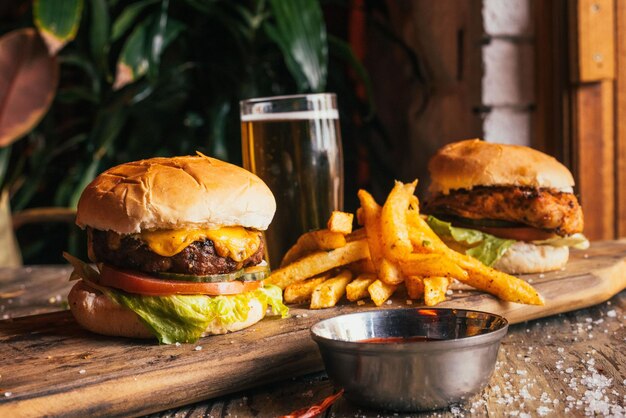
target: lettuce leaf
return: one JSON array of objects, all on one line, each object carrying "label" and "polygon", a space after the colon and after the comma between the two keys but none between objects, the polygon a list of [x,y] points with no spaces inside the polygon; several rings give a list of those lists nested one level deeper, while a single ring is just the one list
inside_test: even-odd
[{"label": "lettuce leaf", "polygon": [[532,243],[538,245],[549,245],[557,247],[566,246],[582,250],[589,248],[590,244],[587,238],[581,233],[578,233],[563,237],[557,237],[544,240],[533,241]]},{"label": "lettuce leaf", "polygon": [[284,319],[288,314],[288,309],[282,302],[282,291],[279,287],[267,284],[257,290],[236,295],[212,296],[198,295],[147,296],[129,293],[116,289],[99,285],[99,273],[86,263],[64,252],[64,256],[74,267],[70,280],[83,279],[115,302],[137,313],[147,327],[162,344],[170,344],[178,342],[192,343],[198,340],[212,321],[217,321],[218,325],[226,326],[238,321],[246,321],[249,311],[249,302],[253,299],[259,300],[263,306],[264,311],[269,305],[275,315],[280,315]]},{"label": "lettuce leaf", "polygon": [[275,314],[280,314],[283,318],[287,316],[288,309],[282,302],[282,290],[274,285],[266,285],[256,290],[236,295],[220,296],[190,295],[156,296],[146,296],[131,294],[117,290],[111,290],[112,297],[115,301],[137,313],[162,344],[169,344],[177,342],[191,343],[198,340],[211,322],[216,321],[220,325],[226,326],[238,321],[243,321],[248,317],[250,299],[258,299],[266,310],[269,305]]},{"label": "lettuce leaf", "polygon": [[476,230],[465,228],[453,227],[451,223],[440,220],[432,216],[428,216],[427,222],[434,232],[445,241],[453,240],[465,250],[465,254],[469,255],[477,259],[487,266],[491,266],[497,262],[506,252],[515,241],[507,239],[502,239]]}]

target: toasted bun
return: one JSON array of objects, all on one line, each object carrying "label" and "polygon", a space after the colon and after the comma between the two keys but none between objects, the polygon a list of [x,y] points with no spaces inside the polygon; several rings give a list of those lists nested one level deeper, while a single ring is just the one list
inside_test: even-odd
[{"label": "toasted bun", "polygon": [[522,146],[490,143],[477,139],[452,143],[443,147],[432,157],[429,163],[429,169],[431,176],[430,192],[434,194],[439,193],[448,194],[450,190],[459,189],[471,189],[477,186],[525,186],[557,189],[569,193],[573,192],[574,180],[569,170],[554,158],[531,148]]},{"label": "toasted bun", "polygon": [[213,228],[225,226],[241,226],[265,231],[274,216],[276,204],[272,193],[265,183],[253,174],[237,166],[212,158],[200,155],[168,158],[155,158],[123,164],[112,168],[101,174],[86,187],[78,203],[76,224],[83,228],[87,226],[100,230],[113,231],[123,234],[138,233],[143,230],[164,229],[178,229],[194,227]]},{"label": "toasted bun", "polygon": [[[68,296],[68,302],[72,313],[77,322],[84,328],[95,333],[106,335],[136,338],[155,338],[136,313],[116,303],[81,280],[73,286]],[[248,327],[263,319],[265,315],[265,308],[259,300],[253,298],[249,303],[250,309],[246,320],[235,322],[227,326],[223,326],[216,321],[209,324],[202,336],[222,334],[238,331]]]},{"label": "toasted bun", "polygon": [[561,269],[566,265],[569,255],[569,247],[557,247],[546,245],[535,245],[530,243],[519,241],[514,243],[500,259],[495,263],[493,267],[501,271],[511,274],[541,273]]}]

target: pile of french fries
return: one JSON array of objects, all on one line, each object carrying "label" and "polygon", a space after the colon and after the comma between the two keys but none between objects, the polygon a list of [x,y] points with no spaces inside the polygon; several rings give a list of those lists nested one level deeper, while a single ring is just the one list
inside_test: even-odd
[{"label": "pile of french fries", "polygon": [[345,294],[347,300],[355,302],[370,298],[376,306],[381,306],[404,284],[407,296],[412,300],[423,299],[426,306],[434,306],[446,299],[446,293],[454,279],[507,301],[541,306],[544,302],[540,294],[527,282],[484,265],[478,260],[450,249],[430,228],[419,212],[419,202],[414,193],[418,180],[411,183],[396,182],[382,208],[367,191],[361,189],[358,193],[361,207],[357,211],[357,223],[363,227],[352,231],[353,214],[337,211],[332,213],[326,229],[304,233],[283,258],[280,268],[274,271],[265,281],[283,288],[286,303],[302,303],[310,301],[310,309],[333,308]]}]

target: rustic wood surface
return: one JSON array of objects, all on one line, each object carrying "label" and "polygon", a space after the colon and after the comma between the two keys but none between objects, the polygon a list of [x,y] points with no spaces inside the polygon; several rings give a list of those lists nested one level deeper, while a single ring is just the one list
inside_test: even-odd
[{"label": "rustic wood surface", "polygon": [[[138,415],[184,405],[264,384],[262,389],[174,410],[190,416],[205,415],[271,416],[317,402],[332,392],[332,385],[320,375],[279,383],[271,383],[321,370],[321,363],[315,346],[308,336],[308,328],[320,319],[347,312],[373,308],[344,305],[334,309],[315,311],[292,308],[292,317],[286,320],[269,319],[239,333],[203,339],[195,345],[159,346],[141,341],[95,336],[79,328],[69,313],[62,310],[69,272],[67,268],[33,268],[16,270],[0,269],[0,311],[8,320],[0,321],[0,416],[39,415]],[[623,292],[607,305],[512,327],[500,353],[500,362],[489,388],[458,410],[469,414],[472,409],[496,415],[517,410],[537,414],[541,407],[563,412],[573,402],[569,412],[583,413],[586,400],[577,405],[591,385],[606,384],[604,395],[617,406],[624,403],[625,358],[621,351],[626,336],[623,329],[626,297]],[[626,281],[626,241],[596,243],[588,250],[576,253],[565,271],[529,277],[548,300],[546,307],[523,308],[519,305],[499,302],[489,296],[467,291],[457,292],[441,306],[475,307],[504,313],[514,322],[601,303],[623,289]],[[354,415],[358,410],[341,400],[333,409],[335,416]],[[583,379],[583,373],[593,376],[590,366],[611,381]],[[397,298],[388,308],[406,307],[405,300]],[[46,311],[50,313],[32,316],[21,316]],[[571,388],[575,377],[578,392]],[[594,358],[593,363],[580,363]]]}]

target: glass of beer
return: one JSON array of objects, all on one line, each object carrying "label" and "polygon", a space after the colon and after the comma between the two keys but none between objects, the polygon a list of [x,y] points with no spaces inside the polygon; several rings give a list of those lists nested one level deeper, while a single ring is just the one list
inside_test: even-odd
[{"label": "glass of beer", "polygon": [[265,234],[268,258],[272,268],[277,268],[286,252],[304,232],[325,227],[327,220],[333,210],[343,210],[343,160],[338,111],[335,94],[324,93],[249,99],[240,102],[241,118],[243,163],[245,168],[259,176],[269,186],[277,201],[276,215]]}]

